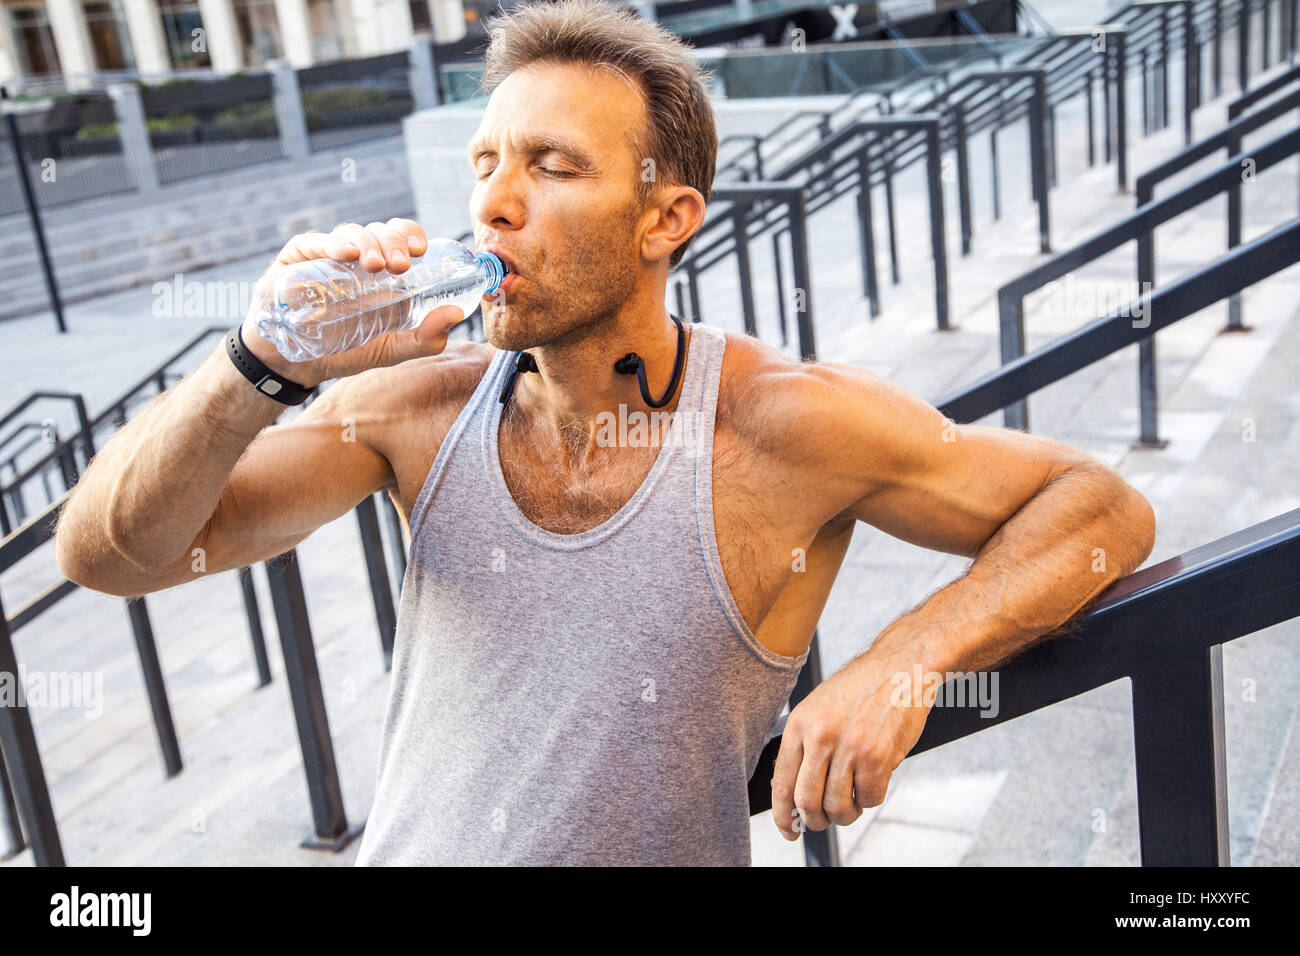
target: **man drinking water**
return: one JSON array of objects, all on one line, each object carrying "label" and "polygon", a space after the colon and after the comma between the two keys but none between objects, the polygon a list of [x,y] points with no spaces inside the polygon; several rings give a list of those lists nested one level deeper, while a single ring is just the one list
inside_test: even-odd
[{"label": "man drinking water", "polygon": [[[56,539],[59,568],[75,582],[113,594],[135,595],[192,581],[191,549],[203,547],[209,574],[275,557],[380,489],[390,494],[411,535],[376,788],[357,864],[748,864],[750,857],[747,781],[792,688],[857,521],[923,547],[974,558],[970,570],[891,625],[791,711],[772,782],[774,820],[784,836],[851,822],[883,801],[890,776],[919,738],[929,710],[923,701],[896,702],[893,675],[985,669],[1056,629],[1150,554],[1155,522],[1148,502],[1108,467],[1059,443],[1000,428],[955,425],[915,395],[855,366],[791,360],[752,337],[697,323],[680,328],[664,307],[667,279],[704,219],[718,148],[712,108],[686,46],[654,24],[591,0],[521,6],[492,24],[484,81],[492,96],[466,155],[477,177],[470,202],[476,248],[500,255],[512,274],[482,305],[487,344],[446,342],[461,310],[441,307],[416,328],[311,362],[289,363],[245,322],[242,348],[219,349],[116,434],[90,465],[64,510]],[[419,223],[397,219],[294,236],[276,261],[331,257],[401,273],[429,238]],[[687,442],[603,441],[608,417],[655,410],[696,422]],[[291,422],[267,428],[287,402],[331,379],[338,380]],[[1105,572],[1094,571],[1094,548],[1106,549]],[[340,440],[343,420],[355,422],[354,441]]]}]

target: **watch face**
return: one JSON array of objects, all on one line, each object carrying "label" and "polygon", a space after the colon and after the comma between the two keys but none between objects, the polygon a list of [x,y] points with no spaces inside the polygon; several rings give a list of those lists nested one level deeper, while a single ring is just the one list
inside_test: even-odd
[{"label": "watch face", "polygon": [[258,389],[268,395],[276,395],[282,388],[282,384],[268,377],[263,378],[257,385]]}]

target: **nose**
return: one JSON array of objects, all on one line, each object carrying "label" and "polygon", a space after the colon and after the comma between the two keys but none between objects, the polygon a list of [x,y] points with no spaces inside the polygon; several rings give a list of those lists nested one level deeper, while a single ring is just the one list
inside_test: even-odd
[{"label": "nose", "polygon": [[473,219],[492,229],[518,229],[524,224],[524,202],[521,183],[514,163],[502,159],[487,177],[477,181],[470,200],[470,212]]}]

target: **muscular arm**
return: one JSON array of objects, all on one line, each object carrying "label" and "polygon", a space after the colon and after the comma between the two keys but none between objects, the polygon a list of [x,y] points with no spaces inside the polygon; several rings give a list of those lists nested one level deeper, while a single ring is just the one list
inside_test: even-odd
[{"label": "muscular arm", "polygon": [[392,483],[392,473],[385,458],[362,441],[349,441],[342,422],[363,415],[365,386],[375,373],[342,380],[327,389],[291,423],[268,426],[285,407],[256,391],[219,347],[191,374],[163,394],[111,438],[91,462],[62,511],[56,534],[56,561],[65,577],[92,589],[128,597],[184,583],[203,573],[214,573],[269,558],[296,545],[318,527],[344,513],[369,494]]},{"label": "muscular arm", "polygon": [[848,515],[923,547],[975,558],[967,573],[885,628],[865,651],[820,685],[790,713],[772,779],[773,817],[782,834],[793,840],[804,826],[816,829],[852,823],[864,808],[883,803],[890,776],[918,740],[930,709],[912,694],[899,695],[900,679],[990,668],[1067,622],[1118,578],[1136,569],[1149,554],[1154,540],[1154,515],[1148,502],[1113,470],[1068,446],[1014,431],[953,423],[920,398],[866,371],[830,362],[781,370],[769,390],[786,414],[770,414],[802,486],[816,489],[826,521]]},{"label": "muscular arm", "polygon": [[[417,327],[382,334],[348,350],[289,363],[257,331],[254,313],[242,325],[245,345],[272,370],[308,387],[340,379],[289,424],[267,427],[285,407],[254,389],[219,347],[194,371],[113,436],[88,467],[62,511],[56,533],[56,560],[61,573],[78,584],[111,594],[133,596],[183,583],[193,578],[267,559],[290,549],[318,527],[342,515],[369,494],[396,482],[389,460],[381,451],[385,418],[400,413],[401,391],[391,387],[401,363],[442,353],[451,327],[465,317],[458,306],[446,305],[430,311]],[[319,258],[361,262],[367,271],[401,273],[428,248],[423,228],[411,220],[395,218],[385,223],[343,223],[330,233],[306,232],[293,237],[273,260],[272,267]],[[268,268],[257,288],[268,289],[274,275]]]}]

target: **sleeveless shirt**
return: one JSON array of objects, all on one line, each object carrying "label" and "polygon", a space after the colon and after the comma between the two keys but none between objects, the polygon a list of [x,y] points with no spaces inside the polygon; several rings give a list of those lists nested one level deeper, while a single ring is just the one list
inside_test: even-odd
[{"label": "sleeveless shirt", "polygon": [[499,350],[444,440],[410,514],[410,557],[403,582],[374,799],[355,865],[748,865],[751,861],[747,782],[807,658],[782,656],[761,645],[740,614],[724,576],[715,534],[712,483],[714,423],[725,340],[722,328],[693,323],[678,408],[643,427],[650,413],[622,410],[600,422],[605,441],[657,443],[658,453],[641,486],[618,512],[598,526],[574,535],[550,532],[527,519],[510,494],[500,464],[498,434],[503,408],[497,397],[518,353]]}]

